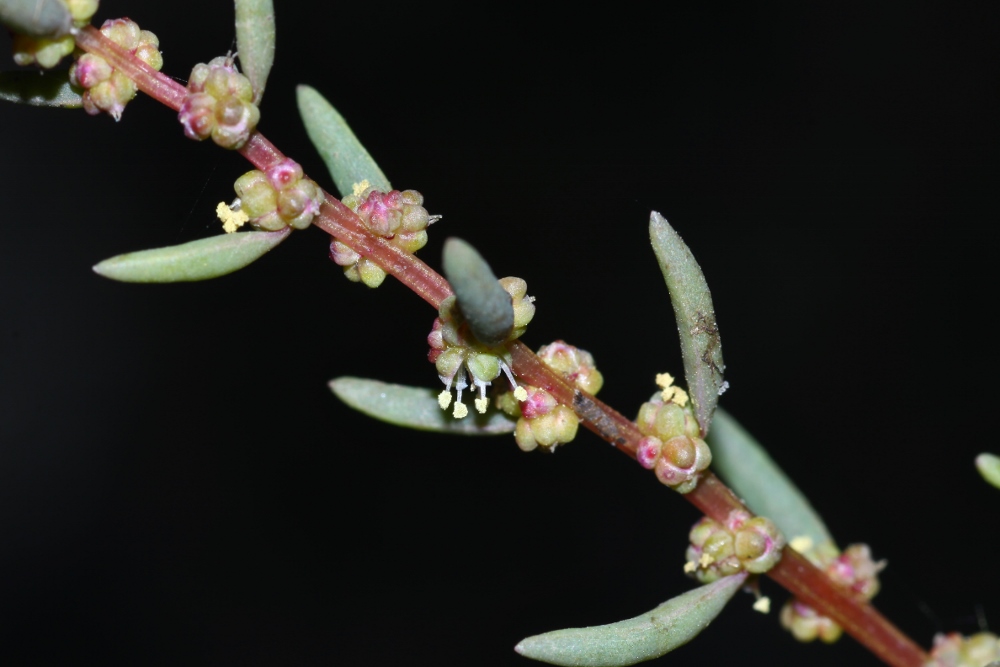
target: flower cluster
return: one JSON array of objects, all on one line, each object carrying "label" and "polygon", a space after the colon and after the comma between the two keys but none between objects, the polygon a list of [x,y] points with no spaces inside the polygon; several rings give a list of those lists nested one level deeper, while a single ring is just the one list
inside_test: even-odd
[{"label": "flower cluster", "polygon": [[[13,52],[13,59],[19,65],[25,66],[35,64],[46,69],[56,66],[63,57],[72,53],[75,47],[75,41],[73,35],[69,34],[58,37],[36,37],[15,33],[12,40]],[[65,0],[75,27],[79,27],[87,24],[98,8],[98,0]]]},{"label": "flower cluster", "polygon": [[192,69],[187,88],[188,92],[181,106],[178,117],[184,128],[185,135],[192,139],[203,140],[209,137],[217,144],[225,148],[237,149],[243,146],[255,129],[260,116],[259,108],[253,102],[253,92],[250,81],[237,70],[232,57],[217,57],[207,64],[199,63]]},{"label": "flower cluster", "polygon": [[[82,98],[83,108],[92,116],[104,111],[119,121],[125,105],[137,94],[136,84],[122,73],[116,70],[102,57],[87,53],[82,55],[70,70],[70,80],[72,84],[85,89]],[[159,40],[152,32],[140,29],[136,23],[128,19],[113,19],[105,22],[100,29],[105,36],[156,70],[160,70],[163,64],[163,57],[158,49]]]},{"label": "flower cluster", "polygon": [[704,583],[709,583],[718,579],[744,570],[752,574],[759,574],[765,572],[778,562],[785,544],[785,539],[774,523],[765,517],[752,517],[747,511],[733,510],[723,525],[706,516],[695,524],[689,533],[690,545],[686,554],[685,571]]},{"label": "flower cluster", "polygon": [[[842,554],[828,544],[825,550],[819,549],[805,554],[834,581],[869,601],[878,593],[880,585],[877,575],[886,566],[884,561],[873,561],[868,545],[857,544],[848,546]],[[798,641],[807,642],[819,639],[826,643],[833,643],[842,635],[842,628],[831,619],[821,615],[814,609],[797,599],[793,599],[786,602],[780,614],[780,622]],[[796,547],[795,540],[791,544]]]},{"label": "flower cluster", "polygon": [[688,493],[697,486],[701,474],[710,464],[712,459],[709,447],[700,436],[700,429],[685,391],[673,385],[673,377],[665,373],[657,375],[657,383],[663,389],[640,407],[636,421],[643,438],[639,441],[636,456],[639,463],[648,469],[653,469],[658,479],[664,484],[681,493]]},{"label": "flower cluster", "polygon": [[990,632],[981,632],[964,638],[960,633],[937,634],[934,639],[934,645],[930,653],[932,659],[925,667],[982,667],[1000,659],[1000,638]]},{"label": "flower cluster", "polygon": [[[344,198],[342,202],[358,215],[370,230],[406,252],[414,253],[427,243],[426,227],[440,217],[429,215],[423,204],[423,196],[415,190],[380,192],[370,188],[366,180],[356,186],[355,193]],[[345,275],[354,282],[361,282],[370,287],[377,287],[385,280],[386,272],[376,264],[339,241],[331,242],[330,255],[333,261],[344,268]]]},{"label": "flower cluster", "polygon": [[[554,451],[555,446],[569,442],[575,438],[579,424],[579,419],[572,409],[557,402],[553,396],[543,389],[525,385],[525,398],[519,404],[515,395],[509,392],[500,395],[497,400],[497,406],[506,413],[518,419],[514,433],[517,444],[524,451],[531,451],[540,446],[549,451]],[[539,348],[538,356],[545,365],[571,382],[576,388],[595,395],[603,384],[603,377],[596,367],[592,355],[588,352],[567,344],[562,340]]]},{"label": "flower cluster", "polygon": [[526,296],[526,282],[520,278],[508,277],[498,281],[511,298],[514,310],[514,328],[507,340],[496,346],[487,346],[474,339],[453,295],[447,298],[442,303],[427,340],[430,347],[428,358],[436,366],[439,376],[446,388],[439,396],[439,403],[442,409],[447,409],[452,401],[450,391],[454,385],[457,395],[453,414],[457,419],[468,415],[468,409],[462,402],[462,392],[469,386],[469,378],[480,395],[474,401],[477,411],[484,413],[489,405],[485,394],[486,388],[502,373],[506,374],[518,400],[525,400],[527,396],[525,389],[517,386],[510,368],[511,358],[504,344],[521,336],[534,314],[533,298]]},{"label": "flower cluster", "polygon": [[293,160],[286,158],[264,172],[255,169],[243,175],[235,182],[235,190],[239,197],[239,207],[249,218],[250,223],[260,229],[275,231],[290,226],[296,229],[303,229],[309,226],[313,218],[319,211],[324,199],[323,191],[314,181],[304,178],[301,166]]}]

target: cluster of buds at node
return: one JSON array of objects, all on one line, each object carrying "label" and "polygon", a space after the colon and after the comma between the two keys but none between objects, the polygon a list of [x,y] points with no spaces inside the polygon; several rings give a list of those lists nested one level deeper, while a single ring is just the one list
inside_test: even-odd
[{"label": "cluster of buds at node", "polygon": [[192,69],[187,88],[187,94],[181,106],[178,117],[184,129],[185,135],[192,139],[203,140],[209,137],[220,146],[231,149],[237,149],[243,146],[255,129],[260,117],[259,109],[253,102],[253,90],[248,78],[237,71],[232,57],[217,57],[207,64],[199,63]]},{"label": "cluster of buds at node", "polygon": [[[75,47],[75,40],[72,34],[49,38],[32,36],[15,33],[12,40],[13,54],[14,61],[19,65],[25,66],[35,64],[43,68],[49,69],[57,65],[63,57],[72,53]],[[86,25],[98,8],[98,0],[65,0],[75,27]]]},{"label": "cluster of buds at node", "polygon": [[[497,399],[497,406],[506,413],[518,419],[514,433],[516,443],[522,451],[531,451],[540,446],[545,450],[553,451],[557,445],[569,442],[575,438],[579,425],[579,419],[572,409],[558,403],[554,397],[543,389],[528,385],[518,388],[523,394],[519,391],[502,393]],[[518,395],[524,395],[523,400],[519,403]]]},{"label": "cluster of buds at node", "polygon": [[[125,105],[137,94],[136,84],[121,72],[112,68],[108,62],[99,56],[87,53],[82,55],[70,70],[70,83],[85,89],[82,98],[83,108],[92,116],[104,111],[119,121]],[[105,22],[100,30],[108,38],[157,71],[163,66],[163,57],[158,49],[159,40],[152,32],[140,29],[136,23],[128,19],[113,19]]]},{"label": "cluster of buds at node", "polygon": [[596,368],[593,356],[588,352],[559,340],[540,348],[537,353],[540,360],[548,367],[571,383],[577,388],[592,395],[596,394],[603,385],[603,376]]},{"label": "cluster of buds at node", "polygon": [[[864,544],[855,544],[846,548],[842,554],[827,546],[827,550],[817,550],[806,555],[832,580],[868,600],[872,599],[878,592],[880,585],[877,574],[885,567],[885,561],[873,561],[869,547]],[[842,628],[831,619],[821,615],[814,609],[797,599],[793,599],[786,602],[780,614],[780,622],[798,641],[807,642],[817,639],[827,643],[834,643],[842,635]]]},{"label": "cluster of buds at node", "polygon": [[[514,433],[517,444],[524,451],[531,451],[540,446],[549,451],[554,451],[555,446],[569,442],[575,438],[580,420],[572,409],[557,402],[553,396],[543,389],[525,385],[525,397],[519,404],[515,395],[509,392],[500,395],[497,400],[497,406],[506,413],[518,419]],[[538,354],[541,361],[552,370],[565,378],[577,388],[595,395],[603,385],[603,377],[596,367],[592,355],[588,352],[567,344],[563,341],[557,341],[539,349]]]},{"label": "cluster of buds at node", "polygon": [[662,483],[681,493],[688,493],[697,486],[702,472],[710,465],[712,458],[708,445],[700,436],[700,429],[685,391],[673,385],[673,377],[665,373],[657,375],[657,383],[663,389],[641,406],[636,422],[639,430],[644,436],[638,443],[636,458],[645,468],[654,470],[657,477]]},{"label": "cluster of buds at node", "polygon": [[527,396],[526,389],[517,386],[510,368],[511,358],[505,344],[521,336],[534,314],[533,298],[526,296],[526,282],[520,278],[508,277],[498,281],[505,291],[511,296],[514,313],[514,327],[507,339],[497,345],[487,346],[475,339],[463,317],[454,296],[447,297],[439,306],[439,317],[435,319],[427,340],[430,347],[428,358],[435,365],[445,389],[439,396],[439,403],[442,409],[446,409],[452,404],[451,389],[455,388],[457,396],[453,412],[453,417],[462,418],[468,414],[468,409],[462,402],[462,392],[472,384],[480,395],[473,401],[478,412],[485,413],[488,406],[488,400],[485,395],[486,389],[503,372],[514,389],[517,400],[525,400]]},{"label": "cluster of buds at node", "polygon": [[766,572],[778,562],[786,540],[774,523],[765,517],[753,517],[747,512],[740,510],[732,510],[723,525],[707,517],[696,523],[689,534],[690,544],[686,554],[685,571],[704,583],[708,583],[743,570],[755,575]]},{"label": "cluster of buds at node", "polygon": [[324,199],[323,191],[314,181],[303,177],[302,167],[293,160],[286,158],[264,172],[255,169],[243,175],[235,182],[235,190],[239,197],[238,202],[240,210],[246,213],[251,224],[260,229],[275,231],[290,226],[296,229],[303,229],[309,226],[313,218],[319,211]]},{"label": "cluster of buds at node", "polygon": [[[414,253],[425,245],[428,239],[426,229],[439,216],[430,216],[423,206],[423,196],[415,190],[381,192],[371,189],[365,180],[357,187],[355,193],[344,198],[342,202],[358,215],[371,232],[386,239],[391,243],[406,252]],[[378,287],[384,280],[387,274],[384,270],[368,258],[362,256],[345,244],[335,240],[331,243],[330,256],[333,261],[344,268],[345,275],[354,282],[361,282],[370,287]]]},{"label": "cluster of buds at node", "polygon": [[934,637],[934,645],[930,653],[931,659],[924,667],[990,667],[995,661],[1000,660],[1000,638],[990,632],[981,632],[964,638],[960,633],[938,634]]}]

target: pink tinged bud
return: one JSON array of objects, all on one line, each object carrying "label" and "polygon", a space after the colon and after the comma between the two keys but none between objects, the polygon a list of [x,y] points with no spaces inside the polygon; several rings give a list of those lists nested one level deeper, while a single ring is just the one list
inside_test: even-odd
[{"label": "pink tinged bud", "polygon": [[348,246],[335,240],[331,242],[330,251],[330,258],[337,264],[341,266],[350,266],[358,262],[360,255]]},{"label": "pink tinged bud", "polygon": [[661,449],[663,445],[662,441],[654,436],[646,436],[639,441],[636,453],[636,457],[639,463],[646,469],[653,469],[660,455]]},{"label": "pink tinged bud", "polygon": [[267,170],[267,179],[275,190],[281,190],[295,183],[303,177],[303,172],[301,166],[290,158],[286,158],[276,165]]},{"label": "pink tinged bud", "polygon": [[106,20],[100,29],[104,35],[128,51],[133,51],[139,46],[141,30],[138,25],[134,22],[126,18]]},{"label": "pink tinged bud", "polygon": [[558,405],[557,401],[549,393],[542,389],[531,387],[526,387],[528,394],[528,399],[521,403],[521,411],[523,416],[527,419],[533,419],[549,413]]},{"label": "pink tinged bud", "polygon": [[111,66],[101,57],[88,53],[81,56],[71,70],[70,77],[72,83],[82,88],[89,89],[110,78],[112,71]]},{"label": "pink tinged bud", "polygon": [[658,479],[664,484],[681,493],[687,493],[694,489],[700,478],[700,473],[711,464],[711,453],[706,443],[699,438],[691,438],[687,436],[677,436],[664,442],[660,457],[656,462],[654,470]]},{"label": "pink tinged bud", "polygon": [[178,116],[180,122],[184,129],[185,135],[189,138],[197,140],[204,140],[210,136],[215,125],[215,99],[205,93],[195,93],[187,96],[182,103]]},{"label": "pink tinged bud", "polygon": [[428,336],[427,341],[429,346],[433,349],[439,351],[444,350],[444,343],[441,332],[443,326],[440,318],[435,318],[434,322],[432,326],[432,330]]},{"label": "pink tinged bud", "polygon": [[287,188],[279,193],[277,206],[278,214],[292,226],[297,229],[303,229],[309,226],[315,216],[319,212],[323,199],[322,190],[311,180],[302,178],[294,186]]}]

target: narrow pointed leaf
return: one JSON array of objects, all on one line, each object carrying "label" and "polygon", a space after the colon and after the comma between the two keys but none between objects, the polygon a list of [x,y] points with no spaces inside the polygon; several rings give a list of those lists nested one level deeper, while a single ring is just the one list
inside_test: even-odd
[{"label": "narrow pointed leaf", "polygon": [[703,274],[691,251],[677,233],[659,213],[653,211],[650,220],[650,238],[669,292],[678,328],[686,380],[697,418],[703,435],[708,433],[714,411],[723,387],[723,363],[720,338],[710,292]]},{"label": "narrow pointed leaf", "polygon": [[471,245],[459,238],[447,238],[443,248],[443,272],[454,290],[457,302],[475,338],[486,345],[497,345],[505,341],[513,330],[514,316],[512,297],[503,288],[485,260]]},{"label": "narrow pointed leaf", "polygon": [[297,89],[297,102],[308,136],[324,161],[342,197],[352,193],[354,184],[367,180],[374,189],[388,193],[392,188],[387,178],[350,128],[345,120],[324,97],[314,89],[301,84]]},{"label": "narrow pointed leaf", "polygon": [[288,236],[289,228],[274,232],[246,232],[220,235],[178,245],[123,254],[105,260],[93,267],[95,272],[105,277],[124,282],[149,283],[164,283],[206,280],[228,274],[248,265],[265,254]]},{"label": "narrow pointed leaf", "polygon": [[631,665],[661,656],[688,642],[705,629],[742,585],[748,575],[744,572],[723,578],[685,593],[662,604],[651,611],[635,618],[601,626],[565,629],[526,638],[515,647],[516,651],[526,657],[552,664],[570,667],[617,667]]},{"label": "narrow pointed leaf", "polygon": [[68,80],[68,71],[55,71],[42,73],[35,71],[20,70],[0,73],[0,100],[30,105],[69,108],[78,108],[82,106],[82,96],[73,90]]},{"label": "narrow pointed leaf", "polygon": [[751,510],[774,521],[788,539],[807,537],[816,546],[834,542],[827,527],[802,493],[753,437],[726,411],[719,409],[716,413],[712,430],[707,439],[711,449],[713,467],[745,501]]},{"label": "narrow pointed leaf", "polygon": [[981,453],[975,460],[976,466],[983,479],[995,487],[1000,488],[1000,457],[989,453]]},{"label": "narrow pointed leaf", "polygon": [[347,405],[376,419],[400,426],[421,430],[468,435],[488,435],[512,433],[516,423],[504,413],[492,412],[482,416],[475,412],[463,419],[454,419],[450,413],[440,408],[436,392],[432,389],[412,387],[353,377],[339,377],[329,383],[334,394]]},{"label": "narrow pointed leaf", "polygon": [[39,37],[50,37],[68,34],[72,26],[72,17],[68,8],[63,0],[0,0],[0,22],[18,33]]},{"label": "narrow pointed leaf", "polygon": [[259,104],[265,88],[266,82],[274,60],[275,46],[275,18],[272,0],[235,0],[237,52],[243,72],[250,82],[254,92],[253,101]]}]

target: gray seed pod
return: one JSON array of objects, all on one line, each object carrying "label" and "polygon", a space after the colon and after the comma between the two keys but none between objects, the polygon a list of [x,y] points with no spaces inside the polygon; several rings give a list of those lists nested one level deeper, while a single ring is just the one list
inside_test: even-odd
[{"label": "gray seed pod", "polygon": [[72,17],[67,6],[63,0],[0,0],[0,22],[6,25],[16,32],[35,37],[56,37],[68,34],[72,26]]},{"label": "gray seed pod", "polygon": [[486,261],[471,245],[453,236],[445,241],[443,252],[443,266],[444,272],[454,291],[458,305],[476,339],[486,345],[497,345],[505,341],[513,330],[514,314],[511,296],[501,286]]}]

